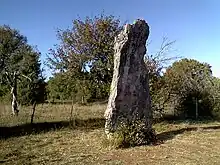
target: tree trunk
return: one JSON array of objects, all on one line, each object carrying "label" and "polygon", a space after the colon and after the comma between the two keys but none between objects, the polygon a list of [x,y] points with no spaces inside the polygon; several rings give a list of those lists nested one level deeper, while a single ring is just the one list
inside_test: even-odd
[{"label": "tree trunk", "polygon": [[32,110],[31,121],[31,125],[33,123],[34,115],[35,115],[36,105],[37,105],[35,101],[32,108],[33,112]]},{"label": "tree trunk", "polygon": [[18,108],[17,95],[17,84],[18,83],[14,82],[14,86],[11,88],[12,100],[11,107],[12,105],[12,114],[18,116],[18,112],[19,112]]},{"label": "tree trunk", "polygon": [[73,99],[72,97],[72,101],[70,115],[70,125],[71,127],[75,127],[75,120],[73,115],[74,105]]},{"label": "tree trunk", "polygon": [[195,104],[196,108],[196,115],[195,116],[197,121],[198,117],[198,100],[196,96],[195,102],[196,106]]},{"label": "tree trunk", "polygon": [[81,98],[81,103],[83,106],[84,102],[84,94]]}]

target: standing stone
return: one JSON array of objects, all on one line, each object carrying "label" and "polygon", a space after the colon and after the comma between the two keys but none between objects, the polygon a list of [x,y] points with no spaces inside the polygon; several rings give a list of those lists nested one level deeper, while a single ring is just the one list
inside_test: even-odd
[{"label": "standing stone", "polygon": [[145,130],[152,131],[152,119],[151,104],[149,92],[149,82],[148,78],[147,69],[144,60],[144,56],[146,53],[146,41],[149,35],[149,27],[147,23],[143,20],[136,20],[133,25],[127,24],[120,34],[116,37],[115,41],[114,52],[115,50],[114,59],[114,70],[109,99],[107,108],[105,112],[105,116],[106,120],[105,129],[106,134],[108,135],[112,132],[116,131],[118,125],[122,122],[127,122],[131,123],[140,120],[144,121]]}]

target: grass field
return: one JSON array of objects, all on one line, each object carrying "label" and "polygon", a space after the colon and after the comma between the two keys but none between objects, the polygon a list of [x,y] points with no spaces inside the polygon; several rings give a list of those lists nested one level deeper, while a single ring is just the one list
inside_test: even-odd
[{"label": "grass field", "polygon": [[45,104],[43,105],[38,105],[33,125],[30,124],[30,120],[31,108],[22,108],[20,113],[17,118],[10,115],[10,107],[2,105],[0,107],[0,164],[6,164],[10,165],[15,164],[43,164],[47,165],[54,164],[127,164],[150,164],[175,165],[179,164],[218,165],[220,164],[220,122],[215,121],[191,122],[187,121],[165,122],[156,123],[154,126],[159,138],[163,143],[159,145],[151,146],[145,146],[123,149],[115,149],[107,146],[104,134],[104,121],[103,116],[106,104],[93,104],[86,106],[73,105],[75,106],[62,104],[58,105]]}]

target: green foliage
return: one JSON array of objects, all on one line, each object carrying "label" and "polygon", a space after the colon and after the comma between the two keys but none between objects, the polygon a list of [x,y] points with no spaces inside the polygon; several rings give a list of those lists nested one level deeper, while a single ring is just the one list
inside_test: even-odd
[{"label": "green foliage", "polygon": [[120,21],[112,16],[106,16],[102,14],[93,18],[88,17],[84,20],[77,19],[73,21],[72,29],[62,30],[58,30],[58,38],[61,42],[56,48],[55,50],[50,49],[50,56],[48,56],[48,66],[52,68],[55,71],[68,73],[66,74],[71,77],[72,81],[75,85],[77,93],[77,97],[81,97],[83,101],[84,98],[90,96],[88,99],[93,100],[103,98],[104,99],[108,97],[109,89],[113,73],[114,38],[118,33],[121,30]]},{"label": "green foliage", "polygon": [[24,69],[23,64],[25,64],[24,57],[28,48],[27,42],[27,38],[22,35],[16,30],[12,29],[8,26],[0,26],[0,37],[1,35],[0,42],[0,72],[2,77],[4,75],[2,74],[7,72],[11,73],[15,71],[21,71]]},{"label": "green foliage", "polygon": [[0,83],[0,101],[3,102],[7,102],[10,98],[10,93],[9,88],[7,84],[2,83],[1,85]]},{"label": "green foliage", "polygon": [[23,80],[21,84],[20,82],[18,85],[18,99],[20,103],[20,104],[25,105],[33,105],[35,102],[36,104],[43,103],[46,99],[46,84],[44,78],[40,77],[39,78],[33,79],[32,78],[31,82],[28,80]]},{"label": "green foliage", "polygon": [[213,108],[212,112],[215,117],[219,119],[220,119],[220,79],[215,77],[214,76],[212,83],[213,81],[213,85],[210,91],[211,95],[212,95],[213,103]]},{"label": "green foliage", "polygon": [[31,49],[28,55],[25,60],[29,62],[25,64],[25,69],[23,72],[23,74],[29,76],[27,77],[21,77],[21,80],[19,84],[18,85],[19,97],[20,103],[24,105],[28,105],[32,104],[37,103],[37,104],[43,102],[46,98],[46,85],[45,80],[42,76],[42,71],[40,68],[41,63],[40,63],[39,59],[40,57],[40,53],[32,50]]},{"label": "green foliage", "polygon": [[150,130],[145,127],[144,121],[141,120],[137,120],[129,123],[121,122],[114,133],[111,134],[109,138],[109,145],[116,148],[123,148],[132,147],[140,145],[146,145],[157,142],[155,130],[151,129]]},{"label": "green foliage", "polygon": [[21,104],[33,104],[33,102],[38,102],[44,98],[44,93],[45,89],[43,88],[44,80],[41,76],[42,72],[40,68],[40,60],[39,62],[40,53],[27,43],[27,38],[19,33],[19,31],[4,25],[5,26],[0,26],[0,74],[1,82],[0,93],[2,93],[0,97],[4,99],[7,98],[10,93],[10,88],[16,88],[15,93],[17,97],[17,87],[18,91],[19,100]]},{"label": "green foliage", "polygon": [[171,102],[172,98],[175,102],[174,107],[181,111],[182,111],[185,117],[191,117],[196,118],[196,105],[197,103],[198,116],[202,117],[207,116],[212,116],[213,103],[212,98],[210,91],[212,88],[212,78],[213,80],[211,68],[208,64],[199,62],[195,60],[189,59],[183,59],[179,61],[174,62],[172,66],[168,68],[164,76],[166,85],[166,92],[173,96],[169,98]]},{"label": "green foliage", "polygon": [[64,73],[56,73],[48,82],[47,89],[48,95],[48,99],[53,101],[56,100],[72,100],[75,102],[77,102],[86,103],[90,96],[89,85],[89,81],[85,79],[83,82],[81,79],[81,81],[76,78],[75,78],[66,72]]},{"label": "green foliage", "polygon": [[54,75],[55,76],[49,79],[47,87],[48,94],[48,98],[52,100],[57,100],[55,99],[62,100],[66,100],[71,99],[72,93],[75,92],[75,85],[67,75],[63,73],[58,73]]}]

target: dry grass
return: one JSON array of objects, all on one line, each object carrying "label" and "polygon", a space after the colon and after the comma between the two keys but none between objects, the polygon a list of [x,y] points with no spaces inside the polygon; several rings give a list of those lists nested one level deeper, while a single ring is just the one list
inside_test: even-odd
[{"label": "dry grass", "polygon": [[[13,134],[8,134],[5,138],[0,140],[0,163],[5,164],[52,164],[132,164],[161,164],[165,165],[180,164],[204,164],[217,165],[220,161],[220,131],[216,128],[220,127],[220,122],[208,122],[192,123],[188,122],[170,123],[162,122],[154,125],[160,139],[165,143],[155,146],[144,146],[125,149],[115,149],[105,146],[103,115],[104,111],[106,105],[98,105],[82,106],[74,105],[73,115],[76,120],[75,127],[71,127],[67,124],[70,118],[71,105],[48,105],[39,105],[37,108],[34,126],[30,127],[29,123],[30,119],[30,108],[21,109],[21,112],[18,118],[10,117],[10,109],[6,106],[0,106],[0,118],[1,137],[10,130],[27,131],[26,135],[15,134],[15,137],[11,136]],[[36,131],[36,129],[42,130],[42,133]],[[34,128],[35,133],[29,132]],[[46,124],[41,122],[49,122]]]},{"label": "dry grass", "polygon": [[[41,104],[36,107],[36,110],[34,120],[35,123],[41,122],[62,121],[67,121],[70,119],[71,115],[71,108],[74,108],[73,109],[72,114],[73,117],[76,117],[83,120],[94,118],[103,118],[103,111],[107,105],[103,104],[94,104],[91,106],[83,106],[75,105],[71,105],[61,104],[57,105],[49,104]],[[19,116],[15,118],[15,117],[11,116],[11,113],[10,106],[6,105],[0,105],[0,117],[1,115],[0,122],[0,126],[14,126],[14,125],[30,123],[30,118],[32,111],[31,107],[20,107],[19,110],[20,108]]]}]

